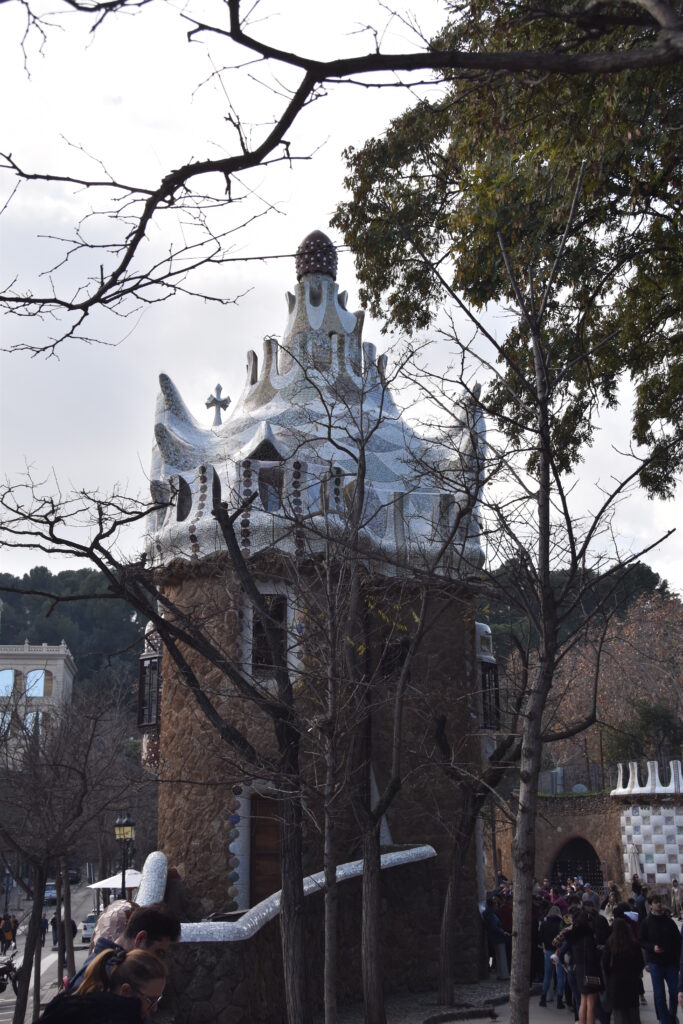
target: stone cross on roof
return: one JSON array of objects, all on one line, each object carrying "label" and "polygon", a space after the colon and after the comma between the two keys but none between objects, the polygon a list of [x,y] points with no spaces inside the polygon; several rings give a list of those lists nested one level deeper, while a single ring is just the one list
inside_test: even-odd
[{"label": "stone cross on roof", "polygon": [[227,395],[226,398],[221,398],[222,386],[218,383],[215,388],[215,395],[210,395],[205,402],[207,408],[215,407],[213,426],[220,426],[222,422],[221,414],[221,410],[226,411],[230,403],[230,399]]}]

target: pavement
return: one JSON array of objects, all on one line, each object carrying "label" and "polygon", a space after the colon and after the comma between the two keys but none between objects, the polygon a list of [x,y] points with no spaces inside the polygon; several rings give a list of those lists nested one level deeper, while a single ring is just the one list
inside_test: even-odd
[{"label": "pavement", "polygon": [[[76,963],[77,967],[81,965],[86,957],[89,944],[81,944],[81,923],[93,908],[93,895],[84,882],[71,886],[72,917],[79,929],[74,942]],[[41,964],[41,1004],[45,1004],[56,995],[58,982],[56,970],[57,964],[57,952],[52,950],[52,932],[48,929],[45,946],[42,951]],[[23,959],[24,945],[28,920],[31,910],[31,901],[21,900],[18,907],[11,907],[20,922],[17,938],[17,951],[14,962],[19,966]],[[4,993],[0,994],[0,1024],[9,1024],[14,1016],[15,997],[10,984]],[[31,996],[25,1020],[31,1021],[33,1004]],[[55,909],[54,905],[45,908],[48,918],[53,916]],[[33,982],[31,982],[31,995]]]},{"label": "pavement", "polygon": [[[440,1024],[449,1020],[472,1021],[490,1020],[498,1024],[509,1024],[509,984],[492,978],[473,985],[458,986],[456,992],[456,1007],[448,1008],[437,1005],[435,993],[406,994],[390,996],[386,999],[387,1024]],[[543,1007],[539,1007],[540,985],[536,985],[530,998],[530,1024],[574,1024],[573,1010],[567,1008],[558,1010],[554,1004]],[[657,1024],[649,974],[644,971],[643,976],[645,991],[646,1005],[640,1007],[640,1024]],[[363,1004],[340,1008],[337,1024],[363,1024]]]}]

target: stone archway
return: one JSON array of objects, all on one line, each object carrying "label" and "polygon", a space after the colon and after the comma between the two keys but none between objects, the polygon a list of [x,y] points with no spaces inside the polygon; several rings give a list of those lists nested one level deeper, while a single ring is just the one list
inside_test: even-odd
[{"label": "stone archway", "polygon": [[590,842],[581,836],[575,836],[567,841],[556,854],[551,869],[552,881],[565,881],[568,876],[580,875],[584,882],[590,882],[593,887],[602,887],[603,879],[601,862],[599,856]]}]

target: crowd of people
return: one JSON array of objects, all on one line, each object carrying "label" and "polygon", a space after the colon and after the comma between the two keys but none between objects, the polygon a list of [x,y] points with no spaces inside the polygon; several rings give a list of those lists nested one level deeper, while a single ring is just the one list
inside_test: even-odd
[{"label": "crowd of people", "polygon": [[48,1004],[39,1020],[47,1024],[138,1024],[155,1012],[163,995],[167,980],[166,958],[171,944],[179,939],[180,922],[176,915],[162,904],[136,908],[126,901],[117,901],[101,916],[96,927],[88,957],[77,973],[67,981],[64,990]]},{"label": "crowd of people", "polygon": [[[611,880],[602,894],[579,876],[568,879],[565,885],[552,884],[546,879],[534,889],[531,981],[541,982],[540,1006],[553,1002],[558,1009],[570,1008],[582,1024],[640,1024],[640,1006],[644,1001],[643,971],[650,972],[658,1024],[676,1024],[677,1004],[683,1005],[683,963],[681,933],[675,919],[681,919],[681,903],[677,879],[667,894],[652,891],[634,874],[627,891],[621,891]],[[483,916],[491,953],[500,979],[508,976],[512,922],[512,897],[510,884],[502,877],[498,888],[488,896]]]}]

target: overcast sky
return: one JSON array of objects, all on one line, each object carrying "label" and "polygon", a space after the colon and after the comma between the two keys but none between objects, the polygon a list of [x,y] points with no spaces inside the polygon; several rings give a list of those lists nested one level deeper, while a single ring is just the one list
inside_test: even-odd
[{"label": "overcast sky", "polygon": [[[210,75],[221,63],[236,59],[228,47],[188,45],[179,12],[188,3],[156,3],[138,15],[112,18],[91,38],[84,19],[71,15],[49,34],[39,54],[37,35],[27,41],[27,75],[20,43],[25,23],[20,4],[0,3],[0,86],[4,98],[0,147],[26,168],[93,175],[99,158],[116,178],[154,187],[164,172],[191,159],[235,152],[235,136],[225,118],[229,102],[252,126],[252,141],[262,137],[267,123],[282,107],[283,99],[260,83],[261,65],[236,70],[221,81]],[[226,297],[242,296],[235,305],[215,306],[180,296],[130,319],[95,318],[89,330],[108,345],[67,342],[53,359],[1,354],[0,454],[3,474],[15,479],[27,464],[40,479],[53,474],[62,487],[108,488],[115,480],[131,492],[144,492],[151,451],[154,411],[160,370],[171,375],[197,419],[209,425],[213,417],[203,404],[217,382],[235,399],[243,386],[247,349],[260,350],[263,335],[281,333],[285,322],[284,292],[296,283],[292,259],[256,263],[236,263],[206,274],[203,286]],[[335,87],[303,113],[289,135],[294,155],[310,158],[254,171],[242,181],[252,195],[229,214],[231,226],[258,214],[258,219],[229,239],[235,256],[288,254],[314,228],[326,229],[336,203],[343,197],[343,149],[376,133],[412,99],[404,89],[369,90],[348,85]],[[92,201],[76,189],[59,186],[18,190],[1,219],[0,273],[3,287],[15,276],[45,290],[50,280],[36,275],[59,260],[62,251],[53,236],[71,236],[76,218],[90,210]],[[261,4],[264,20],[253,27],[263,37],[320,57],[371,50],[373,38],[358,32],[371,21],[383,26],[387,16],[367,2]],[[589,482],[608,479],[629,439],[629,388],[625,385],[621,410],[603,417],[599,442],[578,473],[577,484],[587,495]],[[625,542],[640,547],[676,523],[676,506],[636,496],[620,509],[616,525]],[[678,535],[646,559],[675,589],[683,590],[683,542]],[[54,325],[3,318],[1,325],[3,349],[21,340],[47,336]],[[349,291],[349,309],[358,308],[352,257],[340,254],[339,287]],[[19,573],[47,559],[4,551],[2,569]],[[384,42],[395,50],[411,44],[407,28],[394,20]],[[427,33],[437,25],[439,5],[420,1],[420,18]],[[57,282],[76,285],[85,264],[55,272]],[[378,325],[367,320],[363,337],[385,348]],[[8,197],[14,182],[0,174],[0,207]],[[168,240],[161,225],[149,239],[162,252]],[[102,239],[96,218],[85,226],[96,240]],[[55,571],[66,566],[64,561],[49,563]],[[433,358],[446,358],[436,345]],[[221,6],[206,2],[206,12]]]}]

